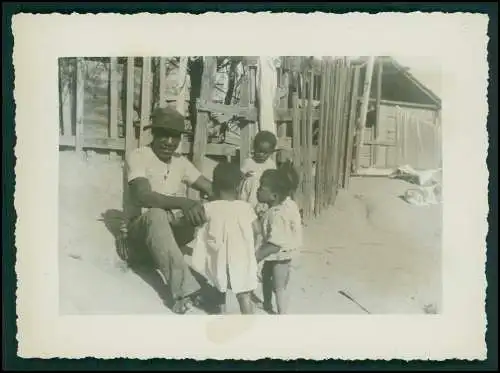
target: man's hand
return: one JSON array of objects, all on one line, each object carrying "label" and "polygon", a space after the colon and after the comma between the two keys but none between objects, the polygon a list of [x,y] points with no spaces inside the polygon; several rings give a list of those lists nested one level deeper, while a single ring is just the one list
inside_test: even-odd
[{"label": "man's hand", "polygon": [[184,214],[185,219],[194,226],[200,226],[206,222],[206,217],[204,208],[203,204],[199,201],[191,200],[187,199],[182,209]]}]

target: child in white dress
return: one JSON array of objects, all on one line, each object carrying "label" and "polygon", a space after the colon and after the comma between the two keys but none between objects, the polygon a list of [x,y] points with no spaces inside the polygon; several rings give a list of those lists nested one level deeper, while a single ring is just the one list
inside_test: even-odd
[{"label": "child in white dress", "polygon": [[206,203],[205,208],[207,222],[197,230],[195,238],[188,246],[193,248],[192,267],[207,279],[209,283],[218,290],[220,297],[218,304],[220,312],[225,312],[225,305],[226,293],[229,288],[236,294],[241,312],[245,314],[253,313],[253,304],[251,300],[251,294],[257,287],[257,264],[255,253],[256,236],[260,227],[255,212],[249,203],[237,199],[242,176],[241,172],[238,166],[228,163],[221,163],[214,168],[213,179],[213,189],[216,200]]},{"label": "child in white dress", "polygon": [[278,170],[268,170],[263,173],[257,195],[260,202],[267,204],[269,208],[265,213],[262,220],[263,243],[256,252],[257,262],[264,261],[262,271],[262,279],[264,302],[263,306],[266,311],[272,313],[272,294],[275,294],[278,313],[282,314],[286,313],[286,296],[285,292],[289,281],[290,267],[294,254],[302,244],[302,222],[298,206],[291,197],[298,184],[298,176],[291,164],[286,164]]},{"label": "child in white dress", "polygon": [[244,178],[240,192],[240,199],[249,202],[255,210],[258,215],[262,215],[267,207],[265,204],[259,203],[257,196],[257,191],[259,187],[260,179],[263,172],[270,169],[276,169],[276,165],[271,156],[276,151],[277,139],[275,135],[268,131],[260,131],[254,138],[252,157],[246,159],[241,168]]}]

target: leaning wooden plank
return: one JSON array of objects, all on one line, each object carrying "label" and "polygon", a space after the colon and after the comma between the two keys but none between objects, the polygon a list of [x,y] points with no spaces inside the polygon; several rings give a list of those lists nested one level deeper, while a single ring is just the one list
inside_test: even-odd
[{"label": "leaning wooden plank", "polygon": [[344,176],[344,188],[348,188],[351,174],[352,165],[352,161],[354,141],[357,111],[357,99],[359,87],[360,69],[359,67],[355,67],[353,80],[352,85],[352,93],[350,99],[350,109],[347,134],[348,136],[347,142],[346,157]]},{"label": "leaning wooden plank", "polygon": [[337,157],[336,150],[338,120],[337,120],[339,91],[340,87],[340,66],[338,61],[333,61],[334,69],[334,74],[332,74],[332,84],[333,88],[331,91],[331,99],[332,104],[330,112],[329,145],[329,149],[331,149],[331,153],[328,158],[327,175],[327,183],[326,204],[331,205],[334,193],[336,192],[335,179],[335,164]]},{"label": "leaning wooden plank", "polygon": [[145,137],[143,133],[144,127],[148,125],[150,121],[151,107],[151,57],[144,57],[143,60],[142,74],[141,95],[141,102],[140,123],[139,142],[139,146],[143,146],[145,141]]},{"label": "leaning wooden plank", "polygon": [[126,156],[137,147],[136,134],[133,121],[134,121],[134,57],[127,57],[126,78],[126,111],[125,130],[126,152]]},{"label": "leaning wooden plank", "polygon": [[84,125],[83,121],[84,119],[84,83],[85,85],[84,76],[84,72],[85,66],[83,58],[77,58],[76,67],[76,72],[77,76],[76,81],[76,98],[75,102],[76,108],[75,113],[76,133],[75,131],[76,141],[76,150],[77,152],[81,151],[83,147]]},{"label": "leaning wooden plank", "polygon": [[333,205],[335,201],[338,188],[338,183],[340,175],[341,146],[342,116],[343,118],[342,105],[344,94],[345,75],[346,71],[342,61],[338,61],[338,74],[337,76],[338,80],[336,94],[335,126],[334,147],[334,154],[335,156],[333,166],[333,174],[331,194],[329,203]]},{"label": "leaning wooden plank", "polygon": [[[242,166],[244,161],[251,155],[252,124],[253,122],[246,122],[244,126],[241,128],[240,135],[240,165]],[[250,67],[247,74],[242,77],[241,88],[241,94],[240,101],[242,105],[251,109],[250,102],[251,87],[250,78]]]},{"label": "leaning wooden plank", "polygon": [[109,92],[110,99],[109,112],[109,126],[108,133],[109,137],[114,138],[118,138],[118,78],[119,80],[118,72],[118,66],[116,57],[110,57],[110,68],[109,73],[110,77]]},{"label": "leaning wooden plank", "polygon": [[345,175],[345,164],[347,157],[347,149],[348,127],[349,106],[351,90],[352,74],[352,70],[350,67],[346,67],[346,78],[344,84],[345,89],[344,91],[345,93],[342,100],[342,111],[343,115],[342,119],[341,146],[340,158],[339,175],[340,175],[338,184],[341,189],[344,185]]}]

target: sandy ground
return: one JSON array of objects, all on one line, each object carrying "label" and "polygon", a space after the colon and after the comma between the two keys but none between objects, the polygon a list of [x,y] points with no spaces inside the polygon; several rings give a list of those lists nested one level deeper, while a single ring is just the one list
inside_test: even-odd
[{"label": "sandy ground", "polygon": [[[415,207],[398,198],[410,185],[402,181],[371,177],[353,178],[348,191],[340,191],[335,206],[305,227],[305,245],[298,260],[294,264],[290,285],[290,313],[303,314],[359,314],[363,313],[384,314],[432,313],[439,310],[441,295],[441,206]],[[160,277],[143,278],[126,268],[116,254],[114,240],[110,228],[121,210],[122,169],[121,160],[109,159],[103,155],[96,155],[85,160],[71,152],[60,152],[59,232],[60,310],[62,314],[171,314],[162,299],[163,286]],[[230,296],[230,312],[237,312],[235,299]],[[340,294],[341,290],[351,295],[362,307]],[[191,313],[200,314],[204,312],[196,309]]]}]

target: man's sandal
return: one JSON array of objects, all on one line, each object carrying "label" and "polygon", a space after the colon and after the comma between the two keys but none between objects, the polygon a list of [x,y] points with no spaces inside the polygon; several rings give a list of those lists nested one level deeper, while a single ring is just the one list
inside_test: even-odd
[{"label": "man's sandal", "polygon": [[177,314],[184,314],[189,311],[192,307],[193,306],[192,301],[190,298],[186,297],[187,298],[178,299],[180,300],[176,301],[172,308],[172,311]]}]

